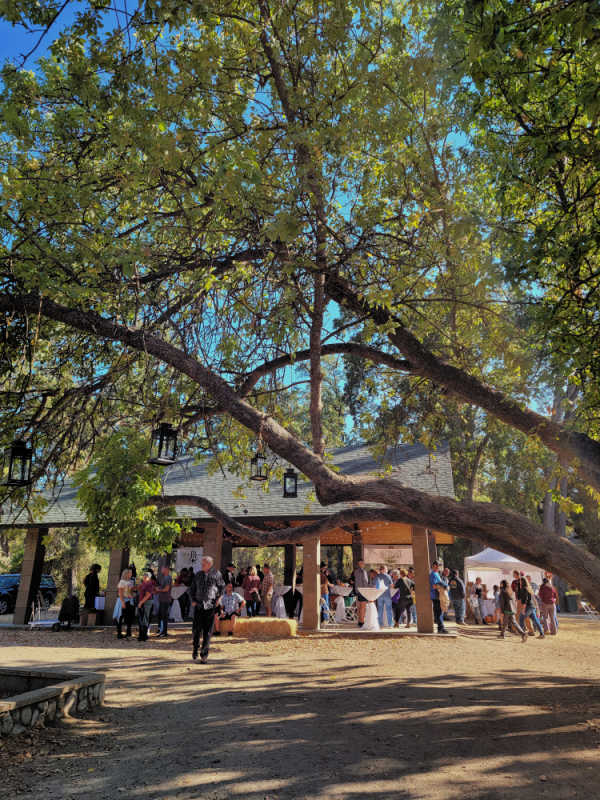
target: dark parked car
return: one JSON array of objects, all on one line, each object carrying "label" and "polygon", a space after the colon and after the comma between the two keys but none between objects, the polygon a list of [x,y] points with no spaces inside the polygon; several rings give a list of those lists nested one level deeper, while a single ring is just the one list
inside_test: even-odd
[{"label": "dark parked car", "polygon": [[[2,574],[0,577],[0,615],[13,613],[16,601],[21,574]],[[50,606],[55,601],[57,593],[57,588],[51,575],[42,575],[40,585],[40,591],[43,601],[46,606]]]}]

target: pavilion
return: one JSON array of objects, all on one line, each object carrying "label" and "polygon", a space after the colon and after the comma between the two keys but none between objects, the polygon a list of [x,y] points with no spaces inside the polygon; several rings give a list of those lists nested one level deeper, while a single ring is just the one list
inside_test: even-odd
[{"label": "pavilion", "polygon": [[[341,504],[323,507],[314,498],[314,488],[311,482],[298,480],[297,497],[284,497],[280,481],[271,480],[268,493],[259,485],[249,485],[238,475],[209,468],[208,461],[195,464],[192,459],[183,459],[165,470],[163,481],[165,497],[179,495],[207,497],[230,516],[243,523],[270,530],[302,524],[354,507],[367,508],[380,506],[365,503]],[[291,584],[295,577],[297,545],[303,547],[304,630],[314,631],[320,628],[320,547],[351,545],[354,564],[363,557],[365,547],[411,546],[416,578],[416,597],[418,632],[433,633],[433,615],[429,592],[428,574],[437,544],[451,544],[455,538],[442,531],[432,531],[408,523],[373,521],[349,528],[334,528],[325,534],[303,540],[301,545],[286,544],[284,583]],[[405,486],[439,496],[454,497],[453,481],[449,446],[444,442],[433,453],[420,444],[390,446],[381,460],[375,460],[368,445],[354,445],[336,449],[330,453],[334,465],[343,473],[355,476],[380,473],[384,469]],[[44,561],[43,538],[50,527],[85,527],[87,522],[77,503],[77,490],[67,482],[57,493],[46,497],[47,505],[36,519],[29,518],[24,512],[0,516],[0,527],[26,528],[25,552],[14,618],[15,624],[25,624],[38,589]],[[176,518],[192,523],[191,532],[182,535],[176,546],[187,548],[201,547],[205,553],[213,555],[217,569],[232,560],[233,547],[252,546],[254,542],[244,541],[224,529],[222,524],[197,507],[176,506]],[[105,606],[110,609],[115,601],[120,574],[129,562],[129,552],[124,549],[111,550]]]}]

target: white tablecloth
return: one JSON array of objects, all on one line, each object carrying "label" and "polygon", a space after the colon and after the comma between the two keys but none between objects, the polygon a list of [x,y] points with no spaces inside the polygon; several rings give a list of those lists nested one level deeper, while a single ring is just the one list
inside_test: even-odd
[{"label": "white tablecloth", "polygon": [[335,585],[330,589],[330,594],[338,595],[342,596],[346,596],[350,595],[352,591],[352,587],[350,586]]},{"label": "white tablecloth", "polygon": [[169,614],[169,620],[175,622],[183,622],[182,614],[179,599],[182,595],[186,593],[188,589],[187,585],[181,584],[172,587],[171,592],[172,602]]},{"label": "white tablecloth", "polygon": [[388,588],[383,586],[381,587],[362,587],[356,590],[368,601],[365,616],[365,621],[362,630],[371,631],[376,631],[380,630],[377,610],[375,602]]},{"label": "white tablecloth", "polygon": [[357,589],[357,593],[358,592],[368,601],[372,603],[386,591],[388,587],[382,586],[384,587],[362,587]]},{"label": "white tablecloth", "polygon": [[172,602],[169,613],[169,620],[173,622],[183,622],[183,619],[179,601],[176,597]]},{"label": "white tablecloth", "polygon": [[273,616],[278,618],[283,619],[287,618],[287,614],[284,603],[282,595],[274,595],[272,603],[272,610]]},{"label": "white tablecloth", "polygon": [[287,613],[283,599],[283,596],[291,590],[291,585],[275,585],[273,591],[272,612],[275,617],[283,619],[287,618]]},{"label": "white tablecloth", "polygon": [[376,606],[374,602],[368,602],[365,615],[365,621],[362,630],[369,631],[379,631],[380,629],[378,619],[378,615]]},{"label": "white tablecloth", "polygon": [[482,613],[484,617],[489,615],[493,616],[495,612],[495,601],[492,599],[483,599],[481,603],[481,607]]},{"label": "white tablecloth", "polygon": [[337,623],[346,622],[346,605],[344,601],[344,596],[340,596],[336,606],[335,613],[335,622]]}]

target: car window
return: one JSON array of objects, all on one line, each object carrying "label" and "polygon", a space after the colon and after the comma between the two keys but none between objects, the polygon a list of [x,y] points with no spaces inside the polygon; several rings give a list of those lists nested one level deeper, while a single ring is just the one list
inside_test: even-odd
[{"label": "car window", "polygon": [[11,588],[19,584],[19,576],[0,575],[0,589],[6,589]]}]

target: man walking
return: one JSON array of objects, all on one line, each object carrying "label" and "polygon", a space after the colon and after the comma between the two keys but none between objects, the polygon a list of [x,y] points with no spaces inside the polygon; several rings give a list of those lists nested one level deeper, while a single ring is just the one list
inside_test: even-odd
[{"label": "man walking", "polygon": [[438,633],[444,634],[449,633],[444,626],[443,619],[443,614],[439,594],[439,589],[448,589],[448,584],[439,573],[440,568],[438,562],[433,562],[429,578],[430,584],[430,596],[433,604],[434,620],[437,625]]},{"label": "man walking", "polygon": [[193,612],[193,659],[196,660],[198,656],[200,633],[202,633],[202,644],[200,652],[200,660],[203,664],[207,663],[211,636],[213,627],[215,614],[219,598],[223,592],[225,585],[221,573],[214,568],[212,556],[203,556],[201,563],[201,570],[195,574],[190,589]]},{"label": "man walking", "polygon": [[168,622],[171,599],[172,578],[170,572],[170,568],[166,565],[161,567],[156,592],[159,601],[158,624],[159,631],[158,634],[159,637],[168,637]]},{"label": "man walking", "polygon": [[365,568],[365,564],[364,560],[359,560],[353,574],[354,580],[354,586],[357,598],[358,627],[362,628],[364,624],[367,604],[367,600],[360,593],[360,588],[365,588],[369,586],[369,579]]}]

